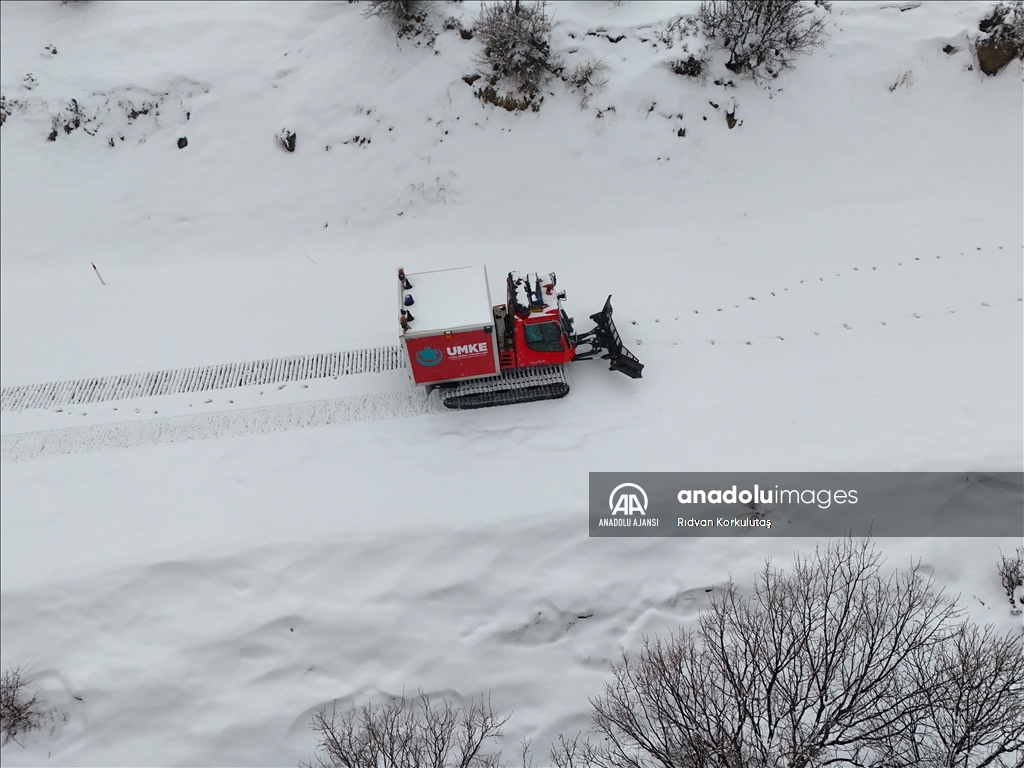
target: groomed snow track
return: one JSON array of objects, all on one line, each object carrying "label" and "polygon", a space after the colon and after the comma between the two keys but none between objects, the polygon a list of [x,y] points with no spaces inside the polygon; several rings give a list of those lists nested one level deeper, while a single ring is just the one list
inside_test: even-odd
[{"label": "groomed snow track", "polygon": [[406,364],[402,348],[396,345],[303,356],[293,356],[256,361],[57,382],[3,388],[0,398],[0,410],[20,412],[26,410],[164,395],[324,378],[334,378],[344,375],[385,372],[404,368]]},{"label": "groomed snow track", "polygon": [[0,461],[7,463],[36,460],[54,456],[127,449],[146,446],[241,437],[362,422],[405,418],[446,411],[436,398],[430,398],[422,388],[410,388],[396,392],[382,392],[342,398],[197,414],[4,435],[0,439]]}]

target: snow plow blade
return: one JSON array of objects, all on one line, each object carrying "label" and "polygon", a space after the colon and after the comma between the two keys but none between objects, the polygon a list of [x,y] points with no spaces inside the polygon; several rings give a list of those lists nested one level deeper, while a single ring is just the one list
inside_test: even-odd
[{"label": "snow plow blade", "polygon": [[613,309],[611,303],[611,296],[609,296],[601,312],[591,315],[591,319],[596,323],[596,328],[578,339],[582,343],[588,343],[593,347],[591,351],[577,356],[577,359],[586,359],[596,355],[602,350],[606,351],[601,357],[610,361],[610,370],[619,371],[632,378],[641,378],[644,366],[631,351],[624,346],[612,318]]}]

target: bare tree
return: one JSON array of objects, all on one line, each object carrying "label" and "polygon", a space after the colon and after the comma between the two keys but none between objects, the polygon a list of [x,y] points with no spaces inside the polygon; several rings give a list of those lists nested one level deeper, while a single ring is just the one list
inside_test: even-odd
[{"label": "bare tree", "polygon": [[551,747],[549,754],[552,765],[562,768],[588,768],[592,766],[601,764],[597,751],[592,743],[583,737],[579,731],[572,739],[566,739],[563,735],[559,735],[558,742]]},{"label": "bare tree", "polygon": [[920,693],[918,706],[910,707],[875,744],[880,763],[893,768],[913,768],[917,766],[941,766],[947,768],[1019,767],[1024,765],[1024,634],[997,635],[991,627],[981,629],[963,623],[949,641],[925,653],[915,652],[908,666],[907,687]]},{"label": "bare tree", "polygon": [[5,746],[11,742],[18,743],[19,736],[42,727],[45,715],[40,708],[37,694],[30,691],[32,680],[26,676],[26,668],[12,666],[0,673],[0,735],[0,745]]},{"label": "bare tree", "polygon": [[902,573],[883,573],[881,557],[871,542],[849,539],[816,549],[812,556],[798,557],[789,573],[777,570],[767,563],[746,598],[732,580],[711,601],[694,628],[664,639],[646,638],[638,655],[623,654],[603,695],[592,701],[596,743],[562,740],[551,756],[560,768],[595,766],[606,768],[751,768],[819,766],[923,765],[976,767],[1005,765],[998,760],[1021,760],[1022,670],[1020,638],[998,636],[959,622],[957,605],[914,566]]},{"label": "bare tree", "polygon": [[487,743],[502,737],[502,727],[511,716],[496,713],[488,700],[482,697],[465,708],[458,707],[446,699],[435,705],[428,694],[421,692],[414,698],[399,697],[381,705],[366,704],[343,713],[321,709],[313,717],[312,728],[318,735],[318,754],[313,765],[319,768],[497,768],[500,764],[500,752],[486,752]]},{"label": "bare tree", "polygon": [[749,72],[756,81],[777,78],[782,72],[793,69],[796,56],[810,53],[813,49],[823,44],[826,38],[824,18],[816,13],[814,8],[798,0],[705,0],[700,7],[698,19],[709,36],[721,47],[730,52],[730,58],[726,65],[733,72]]}]

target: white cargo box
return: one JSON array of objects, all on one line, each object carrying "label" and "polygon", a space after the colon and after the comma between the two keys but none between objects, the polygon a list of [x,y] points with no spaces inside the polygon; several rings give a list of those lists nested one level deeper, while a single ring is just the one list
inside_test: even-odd
[{"label": "white cargo box", "polygon": [[432,384],[493,376],[501,372],[497,333],[485,267],[479,266],[405,274],[411,288],[405,289],[399,281],[399,301],[403,319],[402,341],[408,359],[410,375],[417,384]]},{"label": "white cargo box", "polygon": [[[490,327],[494,323],[492,306],[486,270],[483,265],[407,274],[407,278],[413,287],[409,291],[399,290],[400,306],[414,317],[404,335],[407,339],[462,329]],[[406,306],[404,300],[406,295],[412,295],[414,304]]]}]

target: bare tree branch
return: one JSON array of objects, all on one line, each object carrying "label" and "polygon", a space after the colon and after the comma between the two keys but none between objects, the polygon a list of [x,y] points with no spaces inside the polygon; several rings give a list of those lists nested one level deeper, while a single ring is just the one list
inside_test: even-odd
[{"label": "bare tree branch", "polygon": [[602,696],[591,701],[597,742],[561,739],[550,755],[558,768],[756,768],[837,766],[978,768],[1024,766],[1024,637],[1013,634],[1003,635],[962,622],[958,606],[914,565],[902,572],[884,572],[880,554],[870,541],[846,539],[797,557],[788,572],[766,563],[748,592],[731,581],[715,595],[692,629],[665,638],[645,638],[640,653],[622,655]]},{"label": "bare tree branch", "polygon": [[5,746],[11,742],[19,743],[18,737],[42,727],[45,716],[39,705],[38,694],[29,690],[33,680],[28,677],[26,667],[12,666],[0,673],[0,746]]},{"label": "bare tree branch", "polygon": [[486,745],[502,736],[502,728],[510,716],[496,713],[488,699],[481,697],[463,709],[444,698],[438,705],[422,690],[415,698],[398,697],[380,705],[365,704],[341,714],[335,708],[318,710],[313,716],[311,727],[318,735],[317,752],[313,765],[319,768],[497,768],[500,764],[500,752],[487,752]]}]

